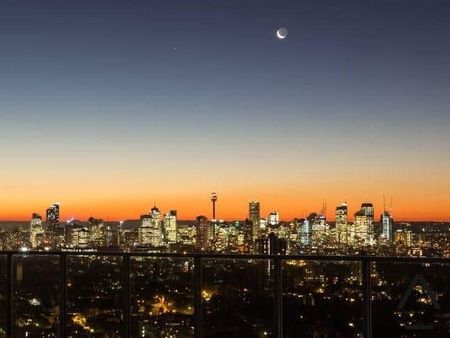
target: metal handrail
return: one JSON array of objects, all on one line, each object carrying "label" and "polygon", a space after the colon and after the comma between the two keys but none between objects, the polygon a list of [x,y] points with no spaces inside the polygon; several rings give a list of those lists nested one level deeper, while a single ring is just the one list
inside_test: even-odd
[{"label": "metal handrail", "polygon": [[362,266],[363,337],[372,338],[372,312],[370,264],[374,262],[407,263],[427,264],[434,263],[450,263],[450,258],[438,257],[396,257],[361,255],[313,255],[307,254],[293,255],[211,253],[162,253],[140,252],[95,251],[0,251],[0,256],[6,256],[7,279],[6,288],[6,303],[7,307],[6,326],[6,337],[12,337],[12,260],[13,256],[56,256],[60,258],[59,299],[59,337],[63,338],[67,337],[67,256],[109,256],[122,257],[123,271],[123,312],[124,338],[130,337],[130,279],[130,257],[168,258],[182,258],[193,259],[194,263],[194,282],[193,280],[195,337],[202,337],[202,330],[203,316],[201,296],[202,280],[202,260],[211,259],[272,260],[274,268],[274,314],[275,336],[279,338],[283,337],[283,295],[282,262],[290,260],[335,261],[359,262]]}]

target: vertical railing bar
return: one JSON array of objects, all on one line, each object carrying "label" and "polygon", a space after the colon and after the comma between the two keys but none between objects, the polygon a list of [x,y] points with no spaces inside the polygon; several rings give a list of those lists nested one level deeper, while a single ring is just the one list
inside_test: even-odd
[{"label": "vertical railing bar", "polygon": [[371,272],[370,274],[371,267],[371,263],[370,259],[366,258],[362,258],[362,273],[363,295],[363,338],[372,338],[372,298],[371,291],[372,293],[371,282]]},{"label": "vertical railing bar", "polygon": [[7,310],[6,317],[6,337],[12,337],[12,309],[13,311],[12,304],[12,254],[8,252],[7,256],[6,267],[6,306]]},{"label": "vertical railing bar", "polygon": [[60,261],[60,271],[59,294],[59,337],[64,338],[67,336],[67,257],[66,253],[62,253],[59,255]]},{"label": "vertical railing bar", "polygon": [[194,291],[194,310],[195,332],[195,337],[200,338],[204,335],[202,333],[203,323],[203,319],[202,296],[202,286],[203,282],[202,277],[202,261],[201,256],[197,255],[194,258],[194,281],[193,285]]},{"label": "vertical railing bar", "polygon": [[123,264],[123,333],[125,338],[130,338],[130,256],[125,254],[122,256]]},{"label": "vertical railing bar", "polygon": [[282,277],[282,271],[281,258],[277,256],[274,260],[274,279],[275,305],[274,309],[275,323],[275,337],[283,338],[283,311],[282,294],[283,290]]}]

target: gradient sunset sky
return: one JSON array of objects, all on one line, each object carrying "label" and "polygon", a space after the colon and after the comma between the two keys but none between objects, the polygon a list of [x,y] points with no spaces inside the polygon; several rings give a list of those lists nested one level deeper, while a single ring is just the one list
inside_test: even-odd
[{"label": "gradient sunset sky", "polygon": [[[183,220],[202,214],[211,217],[209,196],[212,191],[218,192],[217,212],[220,219],[245,218],[249,200],[260,200],[263,215],[278,209],[285,220],[319,209],[326,200],[329,218],[333,219],[335,205],[347,200],[352,214],[363,201],[374,201],[377,215],[382,211],[383,194],[393,198],[393,218],[450,220],[450,2],[427,0],[325,1],[321,0],[269,1],[264,0],[164,1],[0,1],[0,219],[29,219],[34,210],[42,214],[51,202],[61,202],[62,218],[95,216],[110,219],[138,218],[156,203],[163,212],[175,208]],[[276,39],[275,30],[286,26],[289,35],[283,40]]]}]

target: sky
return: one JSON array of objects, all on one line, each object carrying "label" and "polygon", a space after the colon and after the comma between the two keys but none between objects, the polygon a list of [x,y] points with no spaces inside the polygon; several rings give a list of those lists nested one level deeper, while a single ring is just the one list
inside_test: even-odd
[{"label": "sky", "polygon": [[[383,211],[383,195],[391,201],[394,218],[412,220],[450,220],[450,2],[430,0],[386,0],[366,1],[304,0],[116,1],[112,0],[50,1],[4,1],[0,2],[0,220],[29,219],[34,211],[45,215],[45,208],[53,202],[61,203],[62,219],[95,216],[110,220],[137,218],[156,204],[163,212],[176,208],[180,218],[187,219],[203,214],[211,217],[210,192],[218,193],[217,216],[224,219],[246,218],[249,200],[260,200],[263,215],[278,209],[285,220],[319,210],[326,201],[328,218],[334,219],[334,207],[345,200],[353,214],[365,200],[374,202],[377,215]],[[274,32],[283,26],[289,35],[281,41]]]}]

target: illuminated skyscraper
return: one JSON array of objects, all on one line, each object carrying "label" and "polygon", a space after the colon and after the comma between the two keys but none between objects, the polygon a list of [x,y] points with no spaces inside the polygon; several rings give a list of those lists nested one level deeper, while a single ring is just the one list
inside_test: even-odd
[{"label": "illuminated skyscraper", "polygon": [[215,240],[214,245],[214,250],[217,251],[225,251],[229,244],[229,237],[231,230],[230,226],[227,224],[222,222],[217,228]]},{"label": "illuminated skyscraper", "polygon": [[260,234],[260,223],[259,225],[260,219],[260,203],[257,201],[250,201],[249,204],[249,214],[248,218],[252,225],[252,239],[253,241],[258,238],[259,238]]},{"label": "illuminated skyscraper", "polygon": [[147,214],[140,217],[141,223],[140,227],[138,229],[138,242],[140,246],[147,246],[151,245],[152,231],[152,219],[151,215]]},{"label": "illuminated skyscraper", "polygon": [[117,238],[116,245],[120,247],[122,245],[124,238],[124,228],[123,230],[124,221],[119,221],[117,228]]},{"label": "illuminated skyscraper", "polygon": [[64,225],[64,242],[67,246],[68,245],[71,243],[71,230],[74,225],[74,220],[73,218],[71,219],[66,221]]},{"label": "illuminated skyscraper", "polygon": [[348,231],[348,207],[346,203],[342,203],[342,204],[336,207],[335,214],[336,240],[337,238],[338,243],[342,243],[343,244],[347,243]]},{"label": "illuminated skyscraper", "polygon": [[89,240],[90,234],[89,230],[85,227],[76,226],[71,228],[71,243],[73,247],[78,248],[87,248],[89,245]]},{"label": "illuminated skyscraper", "polygon": [[279,224],[280,220],[279,212],[277,211],[272,211],[268,216],[268,222],[269,226],[275,226]]},{"label": "illuminated skyscraper", "polygon": [[381,213],[380,220],[381,230],[380,239],[381,241],[385,241],[390,244],[393,240],[393,229],[394,221],[389,211],[384,211],[382,215]]},{"label": "illuminated skyscraper", "polygon": [[400,245],[404,246],[409,247],[412,245],[412,232],[411,230],[403,229],[397,229],[393,235],[396,245]]},{"label": "illuminated skyscraper", "polygon": [[326,218],[325,214],[313,212],[308,215],[307,220],[311,230],[311,238],[312,244],[319,245],[321,244],[320,241],[324,240],[324,239],[328,232],[329,228]]},{"label": "illuminated skyscraper", "polygon": [[362,203],[361,207],[361,211],[363,211],[365,215],[366,216],[372,219],[373,222],[374,216],[374,207],[372,203]]},{"label": "illuminated skyscraper", "polygon": [[170,210],[166,215],[165,213],[164,222],[164,234],[165,242],[168,244],[172,244],[177,242],[177,211],[175,210]]},{"label": "illuminated skyscraper", "polygon": [[48,229],[55,232],[58,227],[59,223],[60,207],[59,203],[53,203],[46,211],[46,224]]},{"label": "illuminated skyscraper", "polygon": [[312,232],[312,225],[308,219],[299,219],[297,222],[298,230],[297,228],[298,237],[298,241],[300,245],[307,246],[311,244]]},{"label": "illuminated skyscraper", "polygon": [[31,247],[34,248],[38,247],[43,241],[44,235],[44,231],[42,223],[42,217],[38,214],[33,212],[30,227],[30,239]]},{"label": "illuminated skyscraper", "polygon": [[196,230],[196,246],[199,251],[205,251],[209,250],[210,246],[210,244],[208,238],[209,223],[206,217],[204,216],[199,216],[197,217]]},{"label": "illuminated skyscraper", "polygon": [[89,238],[90,246],[95,247],[101,247],[105,245],[104,236],[104,224],[102,219],[98,219],[91,216],[88,220],[89,225],[88,223]]},{"label": "illuminated skyscraper", "polygon": [[363,203],[360,210],[354,214],[354,223],[351,236],[354,244],[367,245],[374,245],[374,231],[373,227],[374,215],[374,208],[372,203]]},{"label": "illuminated skyscraper", "polygon": [[159,209],[155,205],[151,210],[150,214],[141,216],[141,225],[138,230],[138,239],[139,245],[146,246],[159,247],[163,245],[163,233],[161,217]]}]

